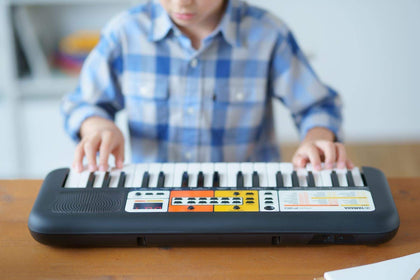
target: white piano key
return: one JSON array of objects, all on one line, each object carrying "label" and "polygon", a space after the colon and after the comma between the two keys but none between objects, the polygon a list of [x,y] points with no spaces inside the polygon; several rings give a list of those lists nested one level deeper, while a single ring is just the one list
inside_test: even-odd
[{"label": "white piano key", "polygon": [[[125,172],[125,182],[124,187],[129,188],[134,187],[133,184],[134,179],[135,175],[135,165],[131,164],[126,164],[128,165],[124,165],[123,169],[121,171]],[[96,179],[95,180],[96,182]]]},{"label": "white piano key", "polygon": [[[228,187],[228,178],[227,163],[221,163],[219,162],[214,164],[214,172],[218,171],[220,183],[220,187]],[[236,184],[235,185],[236,187]]]},{"label": "white piano key", "polygon": [[347,187],[348,185],[347,179],[346,177],[347,169],[341,169],[335,168],[337,169],[334,169],[337,175],[339,181],[339,185],[342,187]]},{"label": "white piano key", "polygon": [[204,182],[203,186],[206,187],[212,187],[213,181],[214,168],[214,164],[212,163],[201,163],[200,166],[200,170],[203,172],[204,176]]},{"label": "white piano key", "polygon": [[148,169],[149,174],[150,178],[149,179],[149,187],[153,188],[157,187],[157,185],[159,173],[161,170],[161,163],[150,163]]},{"label": "white piano key", "polygon": [[332,187],[331,172],[333,170],[328,169],[324,169],[320,172],[321,174],[323,187]]},{"label": "white piano key", "polygon": [[174,187],[174,164],[172,163],[163,163],[161,167],[161,171],[163,172],[165,176],[165,180],[164,187]]},{"label": "white piano key", "polygon": [[81,173],[80,174],[79,180],[77,186],[79,188],[86,188],[87,183],[91,172],[90,171],[86,169],[87,170],[85,170]]},{"label": "white piano key", "polygon": [[279,170],[280,172],[280,164],[278,163],[271,162],[266,164],[267,174],[267,183],[269,187],[275,187],[277,186],[276,175]]},{"label": "white piano key", "polygon": [[[162,163],[126,165],[120,170],[114,168],[110,170],[110,174],[111,178],[109,187],[113,188],[118,186],[121,170],[126,173],[125,187],[141,187],[144,172],[148,171],[150,175],[149,187],[156,187],[159,174],[161,170],[165,176],[165,187],[178,187],[181,185],[183,172],[186,171],[189,175],[189,186],[194,187],[197,185],[198,172],[202,171],[204,175],[204,187],[212,187],[214,172],[218,171],[220,179],[220,187],[236,187],[238,171],[242,171],[244,178],[244,185],[248,187],[252,187],[252,175],[254,171],[258,172],[261,187],[276,187],[276,175],[277,171],[281,171],[283,176],[284,186],[292,186],[291,174],[294,166],[290,163],[218,163],[203,162],[205,163]],[[331,177],[332,170],[325,169],[320,171],[314,171],[309,163],[305,169],[296,169],[300,186],[308,186],[307,175],[308,171],[312,172],[316,187],[328,187],[332,186]],[[90,172],[86,169],[80,174],[71,168],[67,177],[64,188],[85,188],[89,178]],[[336,169],[333,170],[336,172],[340,186],[348,186],[346,169]],[[355,186],[364,186],[362,176],[358,167],[350,170],[354,180]],[[101,188],[103,183],[105,172],[96,171],[93,188]]]},{"label": "white piano key", "polygon": [[76,188],[79,186],[79,182],[80,176],[81,173],[78,172],[74,169],[70,169],[65,183],[64,188]]},{"label": "white piano key", "polygon": [[188,165],[189,183],[188,181],[189,187],[197,187],[197,184],[198,174],[201,170],[201,164],[199,163],[189,163]]},{"label": "white piano key", "polygon": [[308,185],[307,179],[308,171],[306,168],[298,168],[296,171],[298,178],[300,188],[301,187],[307,187]]},{"label": "white piano key", "polygon": [[322,187],[323,183],[322,178],[322,176],[319,171],[312,171],[315,184],[316,187]]},{"label": "white piano key", "polygon": [[240,169],[242,172],[244,179],[244,187],[252,187],[252,174],[254,170],[254,164],[250,162],[242,162],[240,165]]},{"label": "white piano key", "polygon": [[[182,177],[184,172],[188,172],[188,164],[186,163],[176,163],[174,167],[174,182],[173,187],[181,187],[182,185]],[[190,182],[190,177],[189,180]]]},{"label": "white piano key", "polygon": [[351,170],[352,173],[355,186],[364,186],[364,183],[362,178],[361,173],[358,167],[356,167]]},{"label": "white piano key", "polygon": [[284,187],[292,187],[292,180],[291,175],[293,171],[293,164],[291,163],[287,163],[284,162],[280,163],[280,171],[282,172]]},{"label": "white piano key", "polygon": [[[260,163],[254,163],[254,171],[258,172],[259,178],[260,187],[269,187],[268,179],[267,166],[267,165],[268,164],[259,162]],[[276,184],[272,185],[275,186],[275,185]],[[275,178],[275,175],[274,176]]]},{"label": "white piano key", "polygon": [[227,167],[226,165],[227,171],[227,187],[237,187],[237,175],[240,170],[240,163],[227,163]]},{"label": "white piano key", "polygon": [[140,188],[142,185],[143,178],[144,172],[148,171],[148,167],[149,165],[150,164],[146,163],[135,164],[135,172],[134,177],[132,183],[133,187],[138,188]]},{"label": "white piano key", "polygon": [[118,169],[114,167],[114,168],[111,169],[110,174],[111,180],[110,178],[109,188],[117,188],[120,176],[122,169]]},{"label": "white piano key", "polygon": [[102,188],[103,180],[104,180],[105,172],[103,171],[97,171],[93,174],[95,174],[95,178],[93,186],[93,188]]}]

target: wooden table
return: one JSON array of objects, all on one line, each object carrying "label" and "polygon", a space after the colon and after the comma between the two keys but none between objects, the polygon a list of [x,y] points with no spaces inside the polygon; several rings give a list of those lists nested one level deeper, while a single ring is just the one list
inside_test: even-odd
[{"label": "wooden table", "polygon": [[39,180],[22,180],[0,181],[0,279],[161,279],[300,279],[310,279],[321,276],[327,271],[372,263],[406,255],[420,251],[420,178],[390,178],[389,183],[400,215],[401,225],[396,237],[387,243],[375,246],[359,245],[328,245],[261,247],[205,247],[175,248],[95,248],[91,249],[53,248],[38,243],[31,237],[27,227],[27,219],[41,184]]}]

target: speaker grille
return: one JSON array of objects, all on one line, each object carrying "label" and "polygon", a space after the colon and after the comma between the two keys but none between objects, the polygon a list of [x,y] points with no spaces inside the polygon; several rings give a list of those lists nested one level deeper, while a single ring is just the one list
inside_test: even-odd
[{"label": "speaker grille", "polygon": [[65,214],[84,213],[105,213],[120,212],[123,205],[124,196],[124,192],[106,191],[88,190],[84,190],[79,192],[64,192],[60,193],[56,200],[52,203],[52,212],[55,213]]}]

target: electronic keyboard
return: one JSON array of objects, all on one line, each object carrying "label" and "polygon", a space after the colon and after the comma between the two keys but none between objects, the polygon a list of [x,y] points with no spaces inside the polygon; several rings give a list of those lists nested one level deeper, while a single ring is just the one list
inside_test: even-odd
[{"label": "electronic keyboard", "polygon": [[386,178],[380,170],[370,167],[314,171],[310,165],[305,168],[295,170],[291,163],[245,163],[146,163],[125,165],[123,169],[111,169],[106,172],[94,172],[84,171],[80,173],[68,168],[58,169],[50,172],[44,181],[29,217],[28,226],[33,238],[44,244],[56,246],[169,246],[216,243],[227,244],[291,244],[295,243],[314,244],[368,244],[388,241],[395,235],[399,227],[399,217]]}]

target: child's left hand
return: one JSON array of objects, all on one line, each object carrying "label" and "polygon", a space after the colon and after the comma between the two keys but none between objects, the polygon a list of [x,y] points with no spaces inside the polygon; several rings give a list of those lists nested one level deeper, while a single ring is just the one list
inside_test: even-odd
[{"label": "child's left hand", "polygon": [[310,130],[298,148],[293,157],[292,161],[295,167],[304,168],[310,162],[315,170],[321,170],[322,168],[321,162],[325,162],[324,168],[331,169],[335,166],[338,168],[348,168],[350,169],[354,167],[353,163],[348,159],[344,145],[338,142],[334,142],[335,135],[326,128],[317,127]]}]

